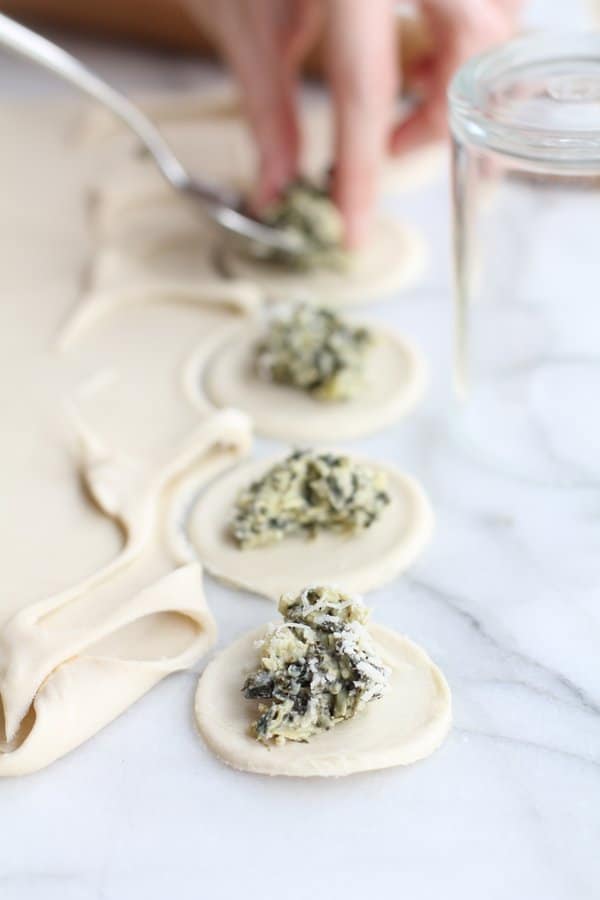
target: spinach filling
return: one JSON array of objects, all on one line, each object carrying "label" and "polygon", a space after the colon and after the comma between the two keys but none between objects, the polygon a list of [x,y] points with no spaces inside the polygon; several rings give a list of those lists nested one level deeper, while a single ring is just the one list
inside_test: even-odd
[{"label": "spinach filling", "polygon": [[269,545],[293,535],[313,536],[320,531],[327,530],[340,533],[352,534],[368,528],[377,521],[390,501],[385,473],[362,462],[353,461],[349,457],[332,453],[299,450],[270,468],[262,478],[252,483],[238,496],[231,525],[231,534],[243,550]]},{"label": "spinach filling", "polygon": [[298,596],[282,595],[279,604],[279,610],[284,619],[283,623],[271,627],[260,645],[260,665],[246,680],[242,688],[245,698],[259,701],[259,715],[253,726],[253,734],[260,742],[282,744],[287,740],[304,742],[361,712],[369,702],[381,698],[389,683],[389,669],[383,664],[365,627],[369,612],[360,599],[325,586],[304,589]]},{"label": "spinach filling", "polygon": [[364,384],[364,368],[367,354],[373,340],[370,332],[365,327],[354,327],[329,310],[299,303],[290,311],[277,315],[271,320],[266,334],[256,348],[256,363],[259,374],[276,383],[289,385],[305,391],[321,400],[330,401],[341,401],[351,399],[359,393]]},{"label": "spinach filling", "polygon": [[267,256],[268,260],[307,269],[316,267],[335,268],[344,268],[347,262],[347,255],[343,248],[344,227],[340,213],[330,198],[326,190],[300,178],[288,186],[280,199],[265,210],[261,218],[264,223],[297,236],[303,240],[306,252],[293,259],[274,250]]}]

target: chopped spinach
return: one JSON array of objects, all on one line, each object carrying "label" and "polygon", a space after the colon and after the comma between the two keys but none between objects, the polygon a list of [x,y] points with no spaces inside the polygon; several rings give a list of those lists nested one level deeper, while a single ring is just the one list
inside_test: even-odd
[{"label": "chopped spinach", "polygon": [[360,599],[327,587],[313,587],[303,590],[298,596],[282,595],[278,608],[285,621],[277,626],[271,626],[260,646],[260,664],[257,670],[248,676],[243,686],[244,697],[259,701],[259,715],[253,726],[254,737],[265,744],[292,741],[307,741],[313,736],[355,716],[370,702],[381,697],[388,686],[389,671],[379,657],[365,626],[369,613]]},{"label": "chopped spinach", "polygon": [[364,369],[367,353],[372,344],[372,335],[365,327],[354,327],[329,310],[303,303],[275,315],[270,322],[266,333],[256,348],[256,363],[259,374],[275,383],[291,385],[325,401],[341,401],[350,399],[358,394],[364,385]]},{"label": "chopped spinach", "polygon": [[351,534],[368,528],[378,520],[390,500],[387,490],[387,476],[383,471],[341,455],[298,450],[270,468],[262,478],[252,483],[238,495],[231,526],[232,535],[242,549],[249,549],[272,544],[292,535],[314,536],[320,530]]},{"label": "chopped spinach", "polygon": [[300,178],[288,186],[282,197],[265,211],[262,216],[262,221],[266,224],[298,236],[303,240],[306,250],[293,261],[288,255],[282,257],[278,251],[273,251],[267,258],[271,261],[308,269],[316,267],[343,268],[347,261],[347,256],[343,248],[343,222],[339,212],[326,191],[304,179]]}]

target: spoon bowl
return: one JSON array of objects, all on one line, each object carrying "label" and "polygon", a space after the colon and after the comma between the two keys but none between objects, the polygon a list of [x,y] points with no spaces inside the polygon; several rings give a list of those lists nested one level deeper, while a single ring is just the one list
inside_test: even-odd
[{"label": "spoon bowl", "polygon": [[197,204],[199,209],[213,221],[227,237],[235,237],[238,246],[251,256],[264,258],[273,252],[294,261],[305,253],[304,242],[299,235],[287,233],[264,224],[244,212],[242,198],[233,191],[201,180],[188,172],[154,123],[132,101],[111,86],[72,55],[47,39],[0,13],[0,45],[52,72],[107,108],[133,132],[149,153],[165,180],[177,191]]}]

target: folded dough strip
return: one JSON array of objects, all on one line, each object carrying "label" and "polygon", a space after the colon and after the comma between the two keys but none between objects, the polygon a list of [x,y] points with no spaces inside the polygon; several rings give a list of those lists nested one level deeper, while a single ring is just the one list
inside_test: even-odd
[{"label": "folded dough strip", "polygon": [[[15,740],[22,722],[33,707],[37,717],[37,697],[58,669],[70,665],[91,650],[91,657],[130,672],[132,666],[138,667],[137,684],[150,686],[169,672],[188,666],[214,643],[216,627],[203,597],[200,565],[193,564],[170,573],[150,585],[139,586],[110,609],[102,608],[90,627],[89,615],[78,626],[56,625],[56,617],[70,604],[84,602],[108,585],[126,593],[136,576],[136,562],[146,556],[159,529],[161,504],[165,503],[165,492],[193,469],[198,479],[204,470],[207,477],[231,463],[231,459],[247,452],[251,443],[247,419],[232,410],[209,417],[174,456],[156,471],[129,459],[112,457],[90,434],[83,434],[85,455],[83,471],[90,492],[102,510],[122,526],[125,536],[124,549],[113,561],[72,588],[30,606],[18,613],[0,629],[0,696],[4,713],[4,728],[7,747]],[[93,649],[101,640],[143,618],[162,613],[177,613],[190,619],[195,625],[195,635],[189,646],[173,656],[134,661],[96,655]],[[0,774],[14,767],[0,754]]]},{"label": "folded dough strip", "polygon": [[254,315],[261,306],[263,298],[262,293],[255,285],[241,280],[228,282],[216,279],[194,283],[185,280],[163,279],[106,290],[92,290],[84,295],[74,313],[65,324],[58,337],[58,345],[61,352],[69,349],[75,341],[105,318],[126,307],[144,304],[169,302],[204,306],[208,308],[220,308],[247,316]]},{"label": "folded dough strip", "polygon": [[[41,675],[25,714],[31,712],[29,729],[25,728],[21,739],[12,742],[7,729],[7,752],[0,752],[0,775],[22,774],[45,766],[64,753],[77,746],[114,718],[168,674],[187,668],[211,648],[216,641],[216,624],[205,602],[202,586],[202,567],[198,564],[192,564],[175,570],[126,600],[119,616],[113,616],[103,629],[105,634],[156,613],[178,613],[191,619],[196,626],[194,639],[177,655],[145,660],[122,658],[94,649],[102,638],[99,631],[90,636],[90,629],[73,638],[81,638],[79,651],[68,656],[66,640],[61,660],[42,680]],[[85,691],[77,681],[82,677],[86,678]],[[30,635],[21,635],[21,640],[28,640]],[[2,694],[5,707],[7,693]]]}]

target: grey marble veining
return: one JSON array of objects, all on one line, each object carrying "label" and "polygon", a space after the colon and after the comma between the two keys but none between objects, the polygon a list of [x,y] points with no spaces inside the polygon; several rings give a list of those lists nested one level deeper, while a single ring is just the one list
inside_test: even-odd
[{"label": "grey marble veining", "polygon": [[[545,449],[576,476],[559,487],[543,478],[520,477],[479,456],[459,437],[451,388],[451,362],[447,186],[443,174],[425,189],[387,198],[387,204],[424,229],[432,258],[425,279],[406,297],[373,309],[374,316],[394,323],[421,343],[432,365],[431,387],[424,403],[409,420],[359,445],[373,455],[397,461],[420,478],[433,499],[438,525],[432,545],[404,578],[369,597],[377,618],[422,643],[447,674],[454,694],[455,726],[444,748],[418,766],[337,780],[302,782],[246,776],[222,767],[195,735],[191,712],[195,672],[173,676],[87,744],[39,775],[1,782],[0,897],[4,900],[139,900],[251,897],[321,898],[374,896],[458,900],[596,900],[600,895],[600,465],[567,440],[554,444],[542,433]],[[196,64],[89,49],[89,59],[129,87],[191,87],[197,78],[215,76]],[[260,599],[237,594],[211,582],[207,597],[218,618],[221,645],[272,615],[271,607]],[[559,341],[569,326],[558,305],[551,309],[543,341],[513,345],[512,375],[534,350],[541,367],[554,364],[562,349],[545,336]],[[38,94],[43,81],[0,59],[0,94]],[[583,361],[597,350],[591,341],[579,350]],[[575,375],[585,390],[586,367]],[[529,334],[519,321],[514,333]],[[527,234],[518,235],[527,253]]]}]

